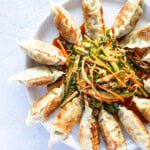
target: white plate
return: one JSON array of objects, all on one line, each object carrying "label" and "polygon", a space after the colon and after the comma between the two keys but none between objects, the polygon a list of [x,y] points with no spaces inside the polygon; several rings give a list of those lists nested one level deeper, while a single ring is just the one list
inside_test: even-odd
[{"label": "white plate", "polygon": [[[53,23],[51,15],[49,14],[43,21],[39,26],[35,33],[34,38],[48,42],[52,42],[53,39],[58,36],[58,32],[55,27]],[[125,0],[102,0],[103,7],[104,11],[104,16],[106,25],[109,26],[113,23],[115,17],[125,2]],[[70,12],[77,22],[78,24],[82,24],[83,22],[83,17],[81,5],[81,0],[70,0],[68,1],[63,3],[63,6]],[[80,149],[78,133],[79,133],[79,125],[77,124],[73,129],[67,140],[63,141],[66,144],[71,147],[75,149]],[[31,104],[45,93],[46,93],[46,88],[44,87],[37,87],[35,88],[29,88],[28,87],[27,92],[29,99],[30,104]],[[146,5],[145,3],[144,13],[143,17],[141,19],[138,23],[136,27],[136,28],[145,24],[149,22],[150,20],[150,6],[148,6],[148,2]],[[50,128],[53,121],[59,110],[58,108],[53,114],[49,116],[49,117],[46,121],[42,122],[43,126],[50,132]],[[137,148],[136,144],[130,138],[125,131],[123,131],[125,135],[126,139],[127,147],[129,150],[133,150]],[[26,57],[26,68],[31,67],[37,65],[37,63],[32,60],[28,57]],[[101,137],[100,145],[100,149],[104,150],[106,147]]]}]

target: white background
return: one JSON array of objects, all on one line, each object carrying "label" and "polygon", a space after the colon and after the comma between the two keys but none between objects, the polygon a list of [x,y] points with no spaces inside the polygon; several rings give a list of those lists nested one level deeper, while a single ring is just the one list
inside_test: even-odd
[{"label": "white background", "polygon": [[[21,39],[26,38],[30,35],[26,32],[26,28],[30,28],[33,29],[38,26],[38,25],[49,12],[49,4],[48,0],[0,0],[0,150],[48,150],[47,144],[49,139],[49,135],[47,131],[43,127],[43,126],[39,124],[35,126],[31,127],[27,127],[24,125],[24,121],[27,115],[29,108],[29,104],[27,99],[25,87],[21,85],[17,84],[9,85],[7,83],[7,79],[12,75],[23,70],[25,63],[25,55],[17,45],[16,43],[16,39]],[[51,149],[54,150],[71,150],[63,144],[58,144]]]},{"label": "white background", "polygon": [[[7,83],[8,78],[12,75],[23,70],[25,63],[25,55],[17,45],[16,43],[16,39],[21,39],[26,38],[30,36],[26,30],[28,28],[35,29],[38,25],[49,12],[49,5],[48,0],[0,0],[0,150],[48,150],[47,145],[49,138],[48,132],[39,124],[35,126],[31,127],[27,127],[24,125],[24,121],[27,115],[29,108],[29,104],[27,99],[25,87],[21,85],[17,84],[9,85]],[[53,147],[52,150],[67,150],[72,149],[60,143]],[[62,1],[60,0],[54,0],[57,1]]]}]

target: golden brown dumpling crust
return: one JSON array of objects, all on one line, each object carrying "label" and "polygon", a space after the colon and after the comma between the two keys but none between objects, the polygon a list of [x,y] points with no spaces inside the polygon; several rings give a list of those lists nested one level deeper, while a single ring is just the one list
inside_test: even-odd
[{"label": "golden brown dumpling crust", "polygon": [[133,29],[142,15],[143,14],[143,10],[144,0],[128,0],[122,8],[119,13],[115,19],[114,26],[113,24],[112,30],[114,33],[117,39],[118,39],[124,36],[133,30]]},{"label": "golden brown dumpling crust", "polygon": [[83,115],[80,122],[80,140],[81,148],[87,150],[98,150],[99,148],[99,135],[98,130],[97,123],[92,113],[92,109],[89,106],[87,102],[86,101],[85,111],[84,109]]},{"label": "golden brown dumpling crust", "polygon": [[66,10],[61,6],[54,4],[56,5],[53,5],[52,11],[54,23],[56,27],[59,31],[61,35],[64,39],[70,43],[79,44],[82,40],[82,36],[81,31],[79,27],[75,21],[72,17],[67,10]]},{"label": "golden brown dumpling crust", "polygon": [[39,67],[34,67],[26,69],[25,71],[21,72],[16,75],[13,76],[8,80],[13,81],[17,81],[23,84],[28,87],[32,87],[45,85],[53,83],[61,77],[64,73],[65,72],[60,71],[50,67],[42,66],[37,66]]},{"label": "golden brown dumpling crust", "polygon": [[86,33],[93,39],[99,39],[101,35],[103,35],[105,32],[105,28],[103,16],[103,10],[102,6],[100,2],[100,0],[82,0],[83,13],[84,17],[84,24]]},{"label": "golden brown dumpling crust", "polygon": [[81,101],[79,97],[78,97],[74,99],[69,103],[61,110],[57,116],[57,117],[54,122],[53,125],[56,126],[61,130],[67,134],[69,134],[71,131],[73,127],[79,120],[81,116],[82,112],[82,106]]},{"label": "golden brown dumpling crust", "polygon": [[136,106],[140,112],[141,112],[145,119],[149,121],[150,123],[150,99],[143,98],[139,98],[135,96],[133,99],[134,103],[135,101]]},{"label": "golden brown dumpling crust", "polygon": [[[148,80],[144,80],[144,88],[149,94],[150,92],[150,79],[146,79]],[[150,59],[150,55],[149,53],[149,57]]]},{"label": "golden brown dumpling crust", "polygon": [[120,107],[120,109],[118,113],[120,120],[126,130],[130,135],[135,142],[143,149],[145,148],[146,149],[150,149],[150,138],[149,133],[145,126],[144,125],[140,120],[132,111],[127,109],[128,108],[122,107]]},{"label": "golden brown dumpling crust", "polygon": [[51,137],[49,141],[49,147],[50,147],[60,141],[66,139],[69,134],[74,126],[79,120],[82,114],[82,103],[80,98],[79,97],[75,97],[77,98],[74,98],[71,102],[67,103],[63,109],[59,112],[52,125],[51,132]]},{"label": "golden brown dumpling crust", "polygon": [[119,43],[122,48],[137,48],[142,50],[146,50],[145,49],[150,47],[150,23],[148,24],[147,24],[141,28],[133,32],[132,32],[120,41]]},{"label": "golden brown dumpling crust", "polygon": [[137,36],[141,37],[142,38],[146,38],[144,39],[150,40],[150,23],[146,25],[138,32],[137,31]]},{"label": "golden brown dumpling crust", "polygon": [[40,98],[32,105],[30,110],[28,114],[28,118],[26,120],[26,125],[32,125],[39,122],[44,120],[57,108],[58,108],[64,95],[64,84],[62,85],[61,86],[50,91],[46,94]]},{"label": "golden brown dumpling crust", "polygon": [[66,63],[66,59],[61,52],[60,49],[59,49],[55,46],[49,43],[46,43],[42,41],[38,40],[33,40],[27,41],[29,40],[25,40],[20,42],[19,43],[20,47],[22,47],[28,56],[32,58],[34,60],[40,63],[48,65],[62,65]]},{"label": "golden brown dumpling crust", "polygon": [[125,140],[120,127],[118,123],[111,114],[107,112],[103,109],[102,109],[99,116],[99,125],[100,131],[105,142],[108,149],[109,150],[126,150],[126,145]]}]

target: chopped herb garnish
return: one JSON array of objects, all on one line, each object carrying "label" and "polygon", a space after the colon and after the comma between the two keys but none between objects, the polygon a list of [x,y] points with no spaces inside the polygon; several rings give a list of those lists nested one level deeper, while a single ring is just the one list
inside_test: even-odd
[{"label": "chopped herb garnish", "polygon": [[64,40],[62,41],[60,42],[65,46],[67,43],[68,42]]},{"label": "chopped herb garnish", "polygon": [[96,108],[100,108],[102,105],[102,103],[97,100],[93,100],[95,101],[91,102],[91,105]]},{"label": "chopped herb garnish", "polygon": [[110,29],[107,29],[106,32],[106,36],[109,37],[110,37]]},{"label": "chopped herb garnish", "polygon": [[88,79],[91,79],[92,78],[89,74],[88,77]]},{"label": "chopped herb garnish", "polygon": [[104,108],[109,112],[113,114],[113,113],[117,112],[119,106],[118,103],[116,103],[116,102],[111,104],[103,103],[104,104]]}]

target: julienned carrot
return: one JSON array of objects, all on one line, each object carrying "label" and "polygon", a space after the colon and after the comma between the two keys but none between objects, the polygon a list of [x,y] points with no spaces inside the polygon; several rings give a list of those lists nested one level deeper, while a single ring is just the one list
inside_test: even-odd
[{"label": "julienned carrot", "polygon": [[130,83],[129,85],[126,91],[127,91],[132,87]]},{"label": "julienned carrot", "polygon": [[87,40],[92,43],[96,46],[99,47],[99,45],[89,37],[86,35],[84,35]]},{"label": "julienned carrot", "polygon": [[130,79],[137,84],[143,87],[143,84],[141,83],[137,80],[131,76],[128,78]]},{"label": "julienned carrot", "polygon": [[98,84],[97,85],[98,87],[112,94],[122,101],[123,103],[124,101],[123,97],[122,97],[116,93]]},{"label": "julienned carrot", "polygon": [[86,94],[91,96],[95,98],[101,102],[108,102],[109,103],[118,101],[118,99],[109,99],[103,98],[97,95],[95,95],[91,93],[88,92],[88,89],[84,89],[83,92]]},{"label": "julienned carrot", "polygon": [[93,78],[93,72],[96,66],[96,64],[94,64],[91,69],[90,71],[91,81],[92,79],[92,83],[93,85],[93,80],[94,76]]},{"label": "julienned carrot", "polygon": [[118,100],[119,99],[114,99],[112,100],[104,98],[101,98],[101,101],[104,102],[110,103],[113,102],[117,102]]},{"label": "julienned carrot", "polygon": [[57,43],[58,43],[61,49],[62,54],[66,57],[68,63],[69,61],[70,63],[70,60],[68,54],[67,54],[65,49],[63,45],[62,44],[59,39],[57,39]]},{"label": "julienned carrot", "polygon": [[117,99],[108,99],[100,97],[99,101],[101,102],[105,102],[109,103],[116,102],[119,100]]},{"label": "julienned carrot", "polygon": [[62,80],[62,85],[64,83],[65,77],[63,77]]},{"label": "julienned carrot", "polygon": [[112,74],[117,80],[120,84],[126,87],[125,83],[119,79],[115,73],[104,63],[102,63],[104,62],[99,59],[93,54],[90,55],[99,63],[97,64],[103,67],[108,70],[108,71],[112,73]]},{"label": "julienned carrot", "polygon": [[78,83],[81,87],[85,89],[91,87],[91,85],[85,86],[81,81],[79,76],[79,72],[77,72],[77,79]]},{"label": "julienned carrot", "polygon": [[74,51],[80,55],[82,55],[81,51],[80,53],[77,49],[74,49],[76,50]]}]

